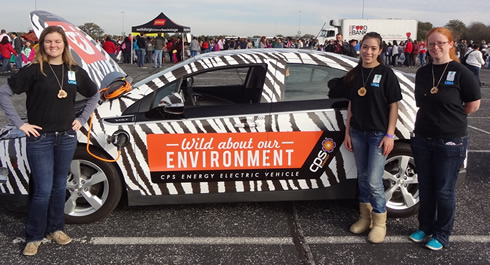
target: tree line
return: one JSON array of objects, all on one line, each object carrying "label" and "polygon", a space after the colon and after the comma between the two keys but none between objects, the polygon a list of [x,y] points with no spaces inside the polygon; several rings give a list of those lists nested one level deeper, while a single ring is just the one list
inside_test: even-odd
[{"label": "tree line", "polygon": [[[480,43],[483,41],[490,42],[490,25],[486,25],[480,22],[474,22],[466,26],[466,24],[460,20],[454,18],[444,25],[451,30],[455,39],[455,41],[464,40],[470,41],[471,40],[476,43]],[[427,34],[433,27],[432,23],[428,22],[422,22],[418,21],[418,33],[417,35],[419,40],[425,39]]]}]

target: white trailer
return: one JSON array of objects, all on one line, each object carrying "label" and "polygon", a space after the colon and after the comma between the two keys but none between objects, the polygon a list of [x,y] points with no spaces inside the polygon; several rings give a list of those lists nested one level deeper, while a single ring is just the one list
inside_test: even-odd
[{"label": "white trailer", "polygon": [[393,42],[393,40],[404,41],[408,38],[415,40],[417,39],[417,32],[418,24],[417,20],[403,19],[337,19],[333,20],[330,20],[329,26],[326,27],[326,22],[317,36],[319,43],[323,44],[326,40],[335,39],[336,34],[340,32],[343,36],[344,40],[348,41],[354,39],[360,41],[367,32],[376,32],[380,34],[384,41],[389,42]]},{"label": "white trailer", "polygon": [[330,25],[338,29],[338,32],[342,33],[344,40],[349,40],[354,39],[361,40],[366,33],[371,32],[378,32],[386,42],[392,42],[393,40],[404,41],[408,38],[415,40],[417,39],[417,32],[418,24],[417,20],[401,19],[340,19],[338,20],[330,20]]}]

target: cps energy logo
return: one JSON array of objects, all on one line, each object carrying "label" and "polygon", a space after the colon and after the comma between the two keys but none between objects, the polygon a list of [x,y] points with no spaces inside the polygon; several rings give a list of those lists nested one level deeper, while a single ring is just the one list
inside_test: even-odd
[{"label": "cps energy logo", "polygon": [[323,168],[326,162],[327,162],[330,155],[334,150],[336,146],[336,144],[333,139],[329,138],[326,138],[322,143],[322,149],[318,152],[317,156],[313,161],[309,168],[311,172],[316,172],[322,168]]},{"label": "cps energy logo", "polygon": [[366,25],[349,25],[348,29],[350,30],[348,31],[350,36],[365,35],[368,31],[368,26]]}]

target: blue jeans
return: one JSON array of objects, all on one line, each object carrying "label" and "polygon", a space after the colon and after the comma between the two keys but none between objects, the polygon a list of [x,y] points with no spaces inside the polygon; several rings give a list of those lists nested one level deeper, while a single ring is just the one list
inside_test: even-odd
[{"label": "blue jeans", "polygon": [[138,67],[143,67],[144,65],[144,58],[145,54],[143,49],[138,49],[137,51],[136,49],[137,63]]},{"label": "blue jeans", "polygon": [[474,74],[477,79],[477,80],[481,86],[480,76],[479,78],[480,71],[480,67],[478,67],[471,65],[466,64],[466,67]]},{"label": "blue jeans", "polygon": [[12,68],[10,64],[10,58],[2,58],[2,66],[0,68],[0,73],[6,71],[12,70]]},{"label": "blue jeans", "polygon": [[64,230],[64,211],[67,177],[71,162],[73,158],[77,143],[76,133],[72,130],[64,132],[51,132],[43,133],[38,137],[27,137],[27,154],[31,171],[31,175],[29,183],[32,192],[30,198],[30,203],[25,228],[26,238],[26,242],[41,241],[46,234],[52,233],[58,230]]},{"label": "blue jeans", "polygon": [[191,50],[191,57],[194,57],[198,55],[198,51],[196,50]]},{"label": "blue jeans", "polygon": [[383,147],[379,148],[378,147],[386,132],[364,131],[359,131],[351,128],[350,132],[352,144],[357,170],[359,193],[359,201],[362,203],[370,203],[375,213],[382,213],[386,212],[386,201],[382,179],[386,158],[383,154]]},{"label": "blue jeans", "polygon": [[22,63],[23,59],[22,58],[22,54],[19,52],[15,60],[17,70],[18,69],[22,68]]},{"label": "blue jeans", "polygon": [[449,237],[452,231],[454,221],[456,204],[455,193],[456,184],[459,171],[466,156],[466,152],[468,144],[468,137],[449,139],[432,139],[417,135],[411,138],[411,146],[416,166],[416,170],[418,177],[420,197],[420,205],[418,218],[419,222],[419,229],[425,233],[430,234],[445,246],[449,246]]},{"label": "blue jeans", "polygon": [[426,65],[426,53],[419,53],[419,57],[421,65],[422,66]]},{"label": "blue jeans", "polygon": [[162,65],[162,50],[154,50],[154,65],[155,69],[157,67],[161,67]]}]

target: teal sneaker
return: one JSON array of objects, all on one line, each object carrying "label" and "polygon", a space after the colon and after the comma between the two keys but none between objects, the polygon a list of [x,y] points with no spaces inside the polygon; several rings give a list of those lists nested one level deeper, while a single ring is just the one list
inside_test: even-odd
[{"label": "teal sneaker", "polygon": [[431,238],[427,244],[424,246],[430,249],[435,251],[440,250],[444,247],[443,246],[437,239],[433,238]]},{"label": "teal sneaker", "polygon": [[424,232],[421,230],[417,230],[416,232],[412,233],[409,237],[409,239],[415,242],[420,242],[424,240],[428,235]]}]

